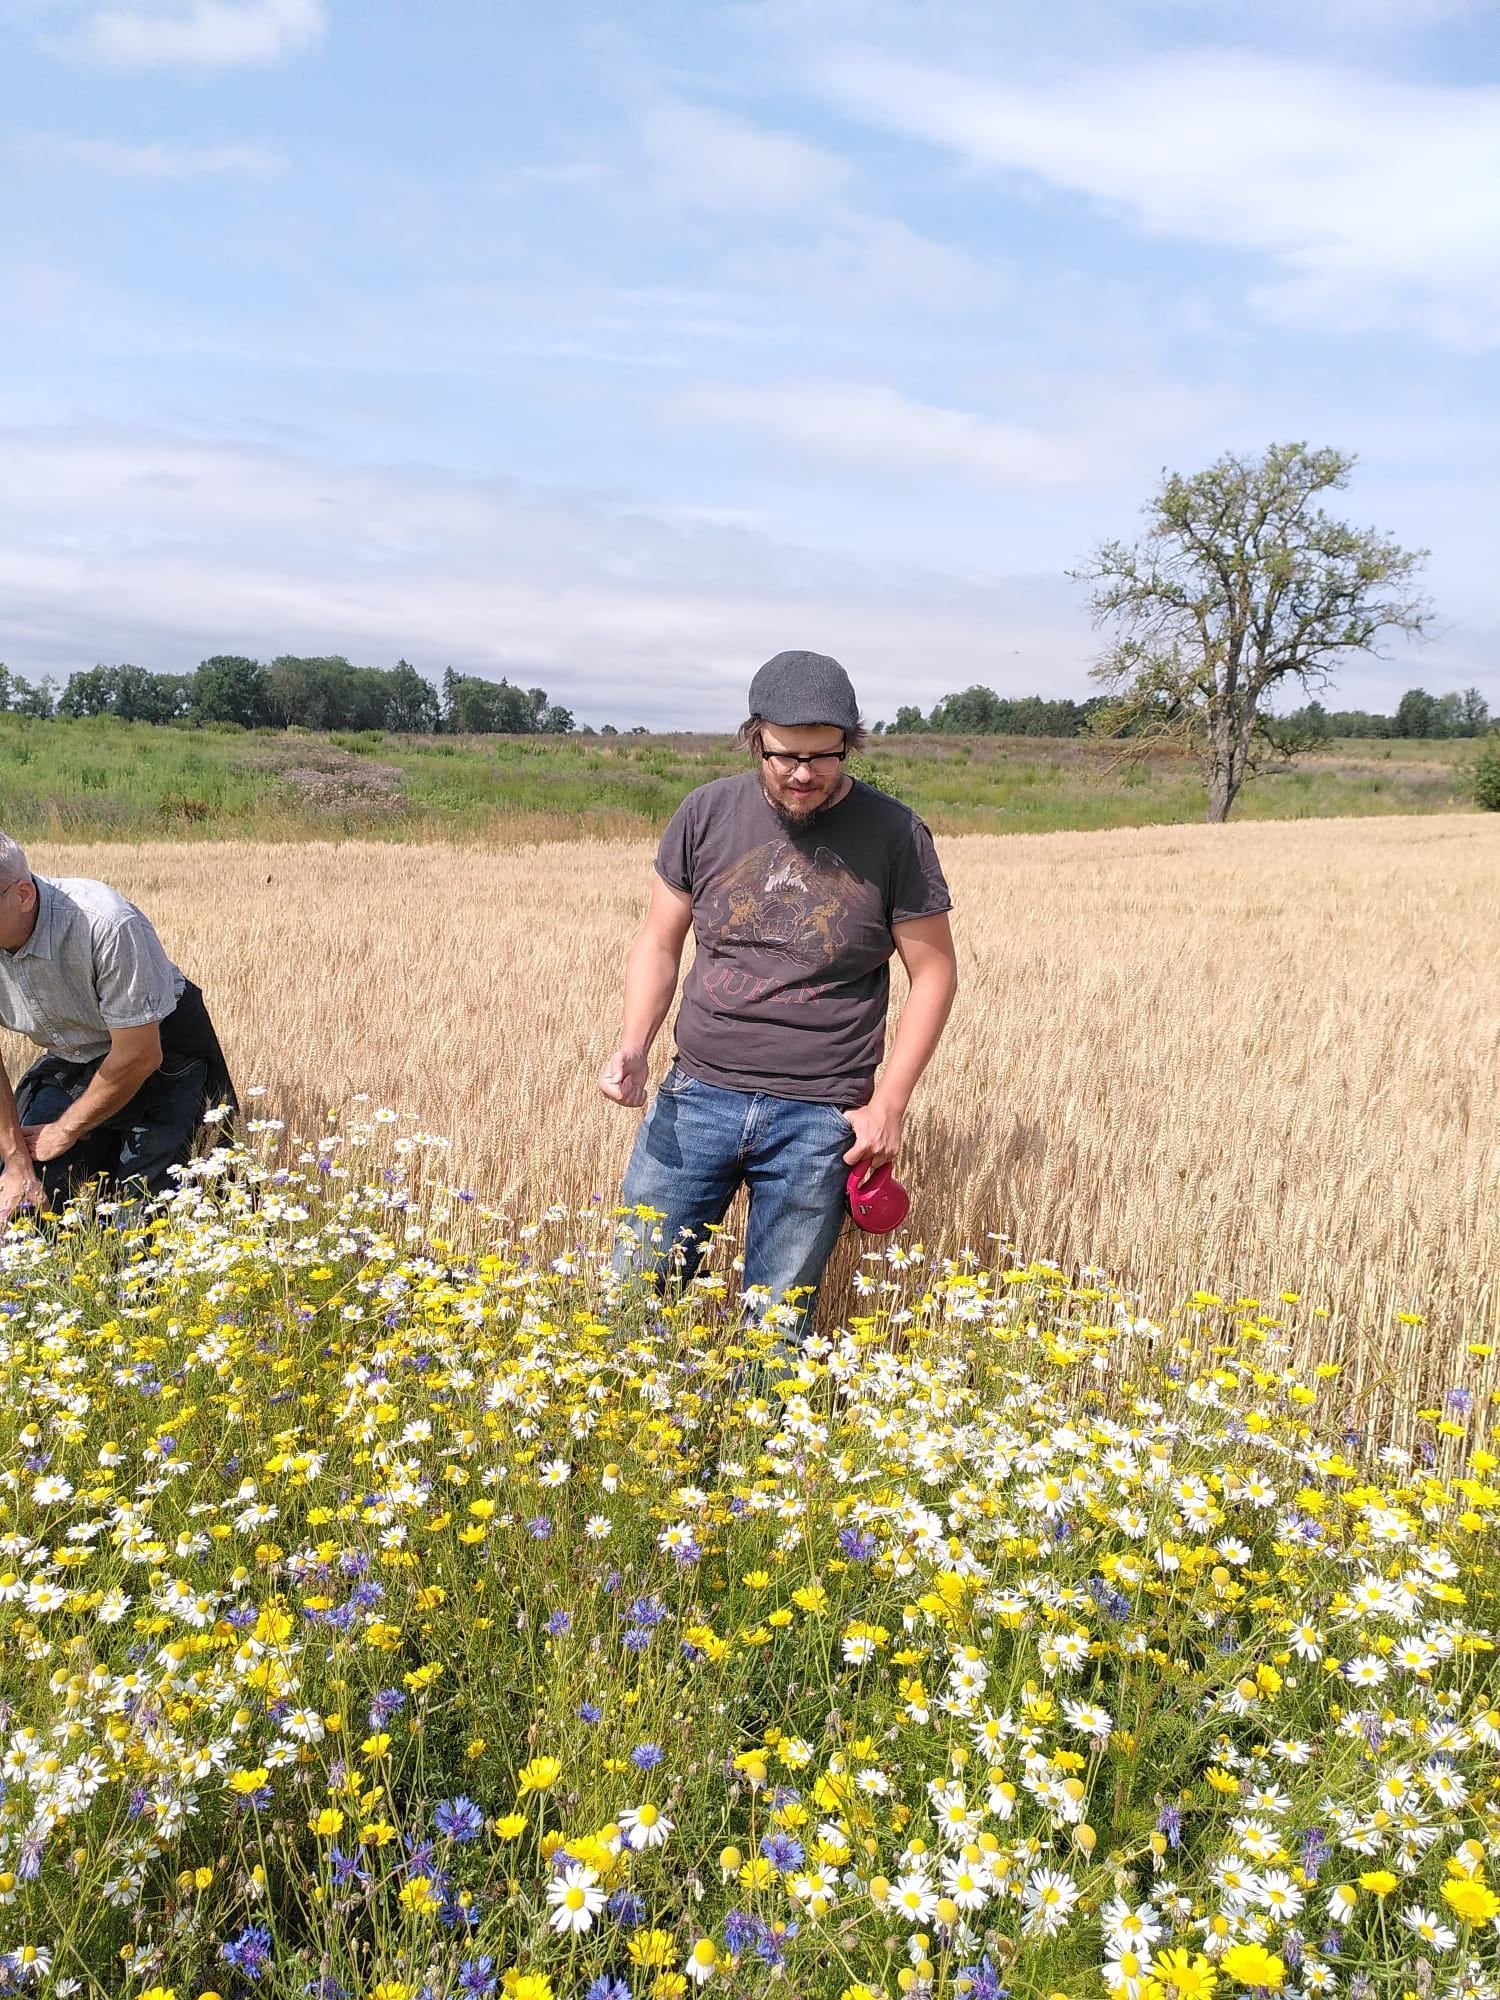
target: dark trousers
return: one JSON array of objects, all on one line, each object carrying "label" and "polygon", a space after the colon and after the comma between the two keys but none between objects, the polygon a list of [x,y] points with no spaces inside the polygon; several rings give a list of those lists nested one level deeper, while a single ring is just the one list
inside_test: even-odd
[{"label": "dark trousers", "polygon": [[[205,1106],[209,1064],[188,1054],[165,1051],[162,1065],[127,1102],[82,1138],[66,1154],[37,1168],[51,1208],[60,1208],[85,1182],[102,1176],[112,1182],[132,1182],[157,1195],[174,1185],[169,1169],[189,1160]],[[30,1066],[15,1090],[16,1103],[23,1125],[45,1125],[61,1117],[82,1094],[105,1058],[75,1064],[48,1053]]]}]

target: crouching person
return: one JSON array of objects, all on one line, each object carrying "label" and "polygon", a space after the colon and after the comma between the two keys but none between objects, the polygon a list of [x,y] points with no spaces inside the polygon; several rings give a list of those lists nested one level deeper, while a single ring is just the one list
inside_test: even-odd
[{"label": "crouching person", "polygon": [[169,959],[150,920],[127,899],[101,882],[79,878],[56,879],[33,874],[19,845],[0,832],[0,1024],[27,1037],[43,1050],[13,1091],[0,1071],[0,1228],[25,1205],[59,1208],[86,1182],[102,1177],[128,1195],[162,1192],[172,1185],[171,1169],[189,1160],[206,1109],[223,1106],[230,1121],[238,1109],[225,1059],[200,991]]}]

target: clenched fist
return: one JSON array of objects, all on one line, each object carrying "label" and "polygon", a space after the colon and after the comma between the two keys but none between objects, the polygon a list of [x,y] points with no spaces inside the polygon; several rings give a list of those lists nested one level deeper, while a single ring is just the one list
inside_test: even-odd
[{"label": "clenched fist", "polygon": [[644,1050],[620,1048],[610,1058],[600,1075],[599,1088],[608,1099],[628,1108],[641,1108],[646,1102],[647,1059]]}]

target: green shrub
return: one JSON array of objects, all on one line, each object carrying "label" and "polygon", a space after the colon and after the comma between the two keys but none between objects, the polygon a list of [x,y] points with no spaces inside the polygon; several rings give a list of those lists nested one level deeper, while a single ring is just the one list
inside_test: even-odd
[{"label": "green shrub", "polygon": [[1473,795],[1476,805],[1487,811],[1500,811],[1500,731],[1492,731],[1486,739],[1475,761],[1473,780]]}]

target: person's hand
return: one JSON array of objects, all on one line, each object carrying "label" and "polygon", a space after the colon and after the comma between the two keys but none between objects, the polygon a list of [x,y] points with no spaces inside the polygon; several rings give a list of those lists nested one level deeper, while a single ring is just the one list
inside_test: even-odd
[{"label": "person's hand", "polygon": [[616,1050],[604,1067],[599,1079],[599,1087],[603,1095],[612,1101],[628,1108],[641,1108],[646,1102],[647,1059],[644,1050],[623,1048]]},{"label": "person's hand", "polygon": [[851,1167],[864,1166],[861,1185],[881,1166],[893,1161],[900,1150],[904,1120],[901,1112],[872,1099],[867,1105],[847,1109],[844,1114],[855,1134],[854,1144],[842,1156],[845,1164]]},{"label": "person's hand", "polygon": [[77,1141],[58,1121],[39,1125],[23,1125],[22,1131],[33,1161],[39,1165],[57,1160],[69,1151]]},{"label": "person's hand", "polygon": [[4,1230],[18,1212],[28,1206],[40,1209],[46,1208],[46,1196],[40,1181],[32,1169],[30,1160],[9,1163],[0,1177],[0,1231]]}]

